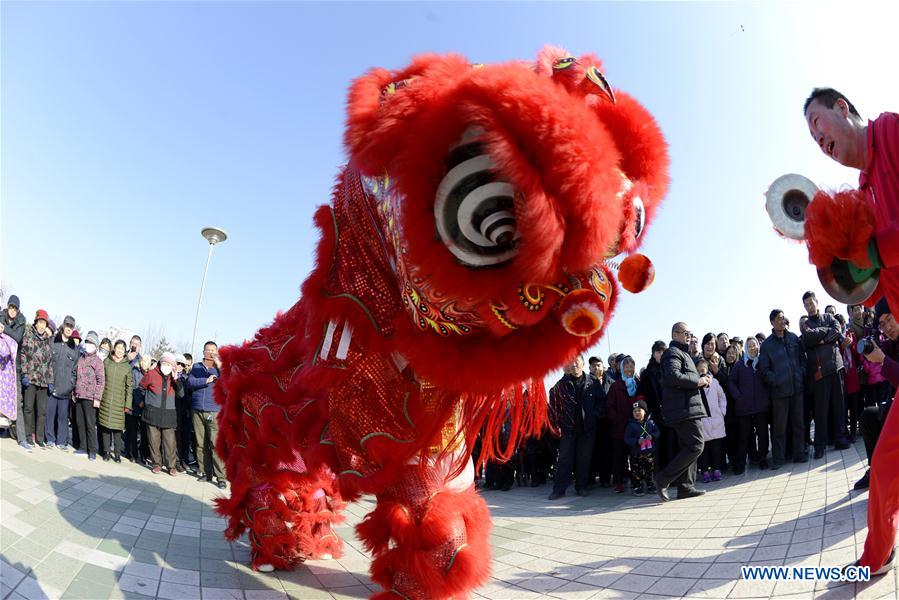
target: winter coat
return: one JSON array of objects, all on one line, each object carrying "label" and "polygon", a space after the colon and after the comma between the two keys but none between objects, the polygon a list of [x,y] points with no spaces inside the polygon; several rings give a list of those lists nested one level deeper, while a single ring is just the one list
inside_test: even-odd
[{"label": "winter coat", "polygon": [[[850,347],[843,347],[841,350],[845,370],[844,385],[844,392],[847,396],[856,393],[860,390],[860,384],[859,369],[860,361],[856,358],[854,349]],[[848,334],[847,339],[853,340]],[[852,344],[855,345],[854,340]]]},{"label": "winter coat", "polygon": [[653,420],[647,415],[642,423],[631,417],[625,426],[624,441],[631,450],[632,455],[646,454],[654,451],[660,437],[660,431]]},{"label": "winter coat", "polygon": [[818,378],[814,375],[820,371],[821,378],[835,373],[843,368],[840,346],[844,337],[841,332],[840,324],[834,317],[826,313],[820,313],[807,319],[807,327],[801,338],[808,354],[807,368],[813,381]]},{"label": "winter coat", "polygon": [[39,335],[36,328],[33,324],[26,329],[23,339],[23,345],[20,353],[22,370],[22,376],[27,378],[30,385],[41,387],[48,387],[53,381],[52,336],[49,329],[45,329],[44,336]]},{"label": "winter coat", "polygon": [[3,332],[0,336],[0,412],[13,422],[18,416],[16,359],[18,352],[18,345],[13,337]]},{"label": "winter coat", "polygon": [[137,354],[134,359],[130,362],[132,382],[131,414],[136,417],[141,417],[144,403],[145,395],[144,391],[138,386],[144,377],[144,373],[140,368],[141,355]]},{"label": "winter coat", "polygon": [[118,431],[124,430],[125,418],[125,408],[131,400],[132,392],[132,381],[130,364],[124,359],[120,362],[115,362],[111,356],[104,360],[105,384],[99,412],[99,424],[108,429]]},{"label": "winter coat", "polygon": [[651,358],[643,372],[638,386],[637,395],[642,396],[646,402],[649,409],[649,416],[656,420],[661,424],[665,424],[661,421],[662,391],[662,377],[661,364]]},{"label": "winter coat", "polygon": [[867,376],[868,385],[875,385],[885,381],[885,379],[882,374],[882,365],[879,363],[874,363],[862,357],[861,362],[863,370]]},{"label": "winter coat", "polygon": [[749,358],[746,354],[743,360],[738,361],[731,370],[729,380],[729,388],[734,401],[733,406],[733,411],[736,416],[742,416],[765,413],[770,409],[770,396],[757,364],[753,365],[749,364]]},{"label": "winter coat", "polygon": [[785,330],[783,338],[778,337],[773,331],[760,346],[758,369],[769,391],[771,398],[777,399],[790,397],[803,392],[805,377],[807,372],[805,348],[796,334]]},{"label": "winter coat", "polygon": [[687,351],[687,346],[673,340],[661,359],[662,377],[662,415],[664,423],[670,426],[686,420],[697,419],[707,416],[699,390],[699,376],[692,358]]},{"label": "winter coat", "polygon": [[719,382],[716,378],[712,378],[710,385],[703,392],[705,396],[710,416],[706,417],[701,420],[701,426],[703,434],[703,440],[708,441],[724,438],[726,435],[724,418],[727,413],[727,398],[725,393]]},{"label": "winter coat", "polygon": [[611,386],[606,401],[606,415],[610,422],[611,435],[615,439],[624,440],[625,429],[633,411],[633,404],[640,397],[635,393],[634,397],[629,395],[626,384],[623,380],[617,380]]},{"label": "winter coat", "polygon": [[207,378],[212,375],[219,377],[221,376],[219,369],[215,367],[207,368],[203,362],[199,362],[194,364],[188,377],[188,382],[191,392],[191,404],[192,410],[207,412],[218,412],[220,407],[215,401],[213,396],[214,388],[218,381],[218,378],[211,384],[207,382]]},{"label": "winter coat", "polygon": [[144,391],[144,407],[142,415],[142,420],[149,425],[164,429],[177,427],[176,395],[181,392],[181,381],[172,374],[167,376],[162,373],[158,365],[146,373],[139,384],[139,388]]},{"label": "winter coat", "polygon": [[602,387],[594,376],[586,372],[578,379],[567,375],[563,376],[549,391],[549,406],[553,423],[563,435],[595,431],[600,409],[598,407]]},{"label": "winter coat", "polygon": [[105,386],[105,368],[102,360],[95,351],[93,354],[85,354],[79,358],[76,368],[75,398],[99,403],[102,398]]},{"label": "winter coat", "polygon": [[59,333],[55,336],[52,348],[53,376],[52,382],[53,388],[50,393],[59,399],[71,398],[75,388],[76,378],[76,368],[80,355],[79,350],[72,339],[65,341]]},{"label": "winter coat", "polygon": [[13,320],[9,318],[8,309],[3,309],[0,313],[0,320],[4,327],[4,333],[10,336],[17,344],[19,351],[16,356],[16,368],[18,373],[21,374],[21,360],[20,358],[26,326],[26,319],[20,311]]},{"label": "winter coat", "polygon": [[596,409],[596,414],[598,419],[606,418],[606,401],[612,382],[604,378],[601,380],[592,375],[588,384],[592,388],[591,393],[595,403]]}]

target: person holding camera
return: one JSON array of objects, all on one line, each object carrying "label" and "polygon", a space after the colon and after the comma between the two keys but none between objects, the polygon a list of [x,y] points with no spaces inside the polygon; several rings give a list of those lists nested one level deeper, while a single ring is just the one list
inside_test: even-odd
[{"label": "person holding camera", "polygon": [[[899,344],[895,344],[899,336],[899,323],[894,319],[887,301],[883,298],[876,307],[876,318],[884,337],[879,344],[871,336],[860,340],[858,344],[858,350],[870,363],[881,365],[881,373],[889,384],[895,388],[899,386]],[[892,397],[888,396],[873,406],[866,407],[861,413],[859,426],[864,442],[869,465],[871,464],[876,445],[892,403]],[[859,490],[868,489],[870,482],[870,467],[861,479],[854,485],[854,489]]]},{"label": "person holding camera", "polygon": [[219,358],[217,343],[208,340],[204,345],[202,361],[193,365],[187,382],[191,391],[191,400],[198,466],[198,481],[210,481],[213,476],[219,489],[227,487],[222,459],[214,452],[218,428],[217,418],[219,407],[213,397],[214,386],[221,374],[221,362]]}]

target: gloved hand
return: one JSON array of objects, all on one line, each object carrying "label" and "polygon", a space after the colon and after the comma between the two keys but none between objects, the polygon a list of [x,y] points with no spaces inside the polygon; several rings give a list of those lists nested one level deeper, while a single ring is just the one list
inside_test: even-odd
[{"label": "gloved hand", "polygon": [[23,375],[21,380],[22,384],[22,387],[25,388],[29,386],[30,385],[30,381],[27,375]]},{"label": "gloved hand", "polygon": [[805,238],[808,249],[810,262],[818,267],[827,267],[837,258],[847,260],[857,268],[857,273],[853,277],[862,277],[861,281],[867,278],[861,271],[866,269],[877,268],[872,261],[871,246],[874,234],[875,220],[873,209],[864,193],[857,190],[839,191],[832,195],[825,191],[819,191],[806,209]]}]

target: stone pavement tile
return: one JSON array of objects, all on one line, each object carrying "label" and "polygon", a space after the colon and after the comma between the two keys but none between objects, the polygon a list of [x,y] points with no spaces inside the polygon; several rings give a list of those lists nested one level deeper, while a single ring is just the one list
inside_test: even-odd
[{"label": "stone pavement tile", "polygon": [[703,563],[695,563],[684,562],[676,564],[664,576],[669,577],[697,578],[701,577],[711,568],[709,564]]},{"label": "stone pavement tile", "polygon": [[34,577],[26,576],[19,583],[15,589],[16,593],[29,600],[45,600],[51,598],[58,598],[62,595],[63,590],[49,586],[45,583],[39,583]]},{"label": "stone pavement tile", "polygon": [[200,572],[187,569],[163,569],[161,575],[161,581],[166,582],[175,583],[185,585],[200,586]]},{"label": "stone pavement tile", "polygon": [[203,587],[201,591],[202,596],[202,600],[244,600],[243,591],[239,589],[215,588],[207,588]]},{"label": "stone pavement tile", "polygon": [[559,588],[567,582],[567,580],[545,575],[537,575],[539,576],[528,578],[517,578],[511,582],[522,588],[543,594],[546,594]]},{"label": "stone pavement tile", "polygon": [[275,590],[244,590],[244,593],[246,600],[288,600],[288,597],[286,593]]},{"label": "stone pavement tile", "polygon": [[548,593],[552,597],[564,598],[566,600],[586,600],[594,596],[597,592],[598,588],[592,585],[572,581],[566,583],[562,586]]},{"label": "stone pavement tile", "polygon": [[240,578],[237,572],[224,573],[210,572],[200,572],[200,581],[199,585],[205,587],[240,588]]},{"label": "stone pavement tile", "polygon": [[610,587],[614,589],[619,590],[641,593],[647,591],[649,587],[656,583],[660,578],[652,576],[642,575],[628,574],[616,580]]},{"label": "stone pavement tile", "polygon": [[115,582],[111,582],[107,580],[97,580],[90,578],[85,578],[77,577],[66,590],[62,597],[63,600],[96,600],[99,598],[107,598],[115,586]]},{"label": "stone pavement tile", "polygon": [[625,574],[621,572],[601,571],[595,571],[578,579],[577,582],[582,583],[600,588],[605,588],[610,586]]},{"label": "stone pavement tile", "polygon": [[341,572],[331,572],[329,573],[318,573],[316,576],[321,584],[323,586],[327,589],[336,589],[342,587],[348,587],[357,585],[359,582],[351,573]]},{"label": "stone pavement tile", "polygon": [[694,586],[689,590],[686,596],[692,598],[727,598],[730,591],[734,588],[736,581],[732,579],[709,579],[703,578],[698,580]]},{"label": "stone pavement tile", "polygon": [[135,561],[128,561],[124,566],[123,574],[159,580],[161,574],[162,568],[156,564],[152,564]]},{"label": "stone pavement tile", "polygon": [[780,545],[759,547],[753,554],[751,560],[756,561],[762,561],[774,559],[782,559],[786,558],[787,553],[789,546],[785,544],[784,545]]},{"label": "stone pavement tile", "polygon": [[788,557],[793,557],[810,555],[819,553],[821,550],[821,539],[791,544],[787,554]]},{"label": "stone pavement tile", "polygon": [[298,586],[287,591],[289,600],[333,600],[334,597],[327,591],[314,586]]},{"label": "stone pavement tile", "polygon": [[773,591],[777,581],[760,581],[738,580],[729,594],[729,598],[750,598],[769,597]]},{"label": "stone pavement tile", "polygon": [[123,573],[118,582],[119,589],[128,592],[132,592],[152,597],[156,596],[159,583],[158,579],[134,575]]},{"label": "stone pavement tile", "polygon": [[896,578],[891,572],[886,575],[875,577],[868,582],[857,583],[855,587],[855,597],[861,600],[869,600],[886,596],[891,596],[894,598],[898,596]]},{"label": "stone pavement tile", "polygon": [[597,599],[610,600],[633,600],[639,597],[638,593],[621,590],[609,589],[600,589],[595,595],[591,597],[591,600]]},{"label": "stone pavement tile", "polygon": [[167,600],[200,600],[201,596],[205,598],[201,593],[201,588],[197,585],[191,585],[165,581],[160,582],[157,594],[159,598]]},{"label": "stone pavement tile", "polygon": [[[370,597],[371,591],[368,587],[362,586],[354,586],[352,587],[342,588],[331,591],[333,597],[337,600],[352,600],[365,599]],[[535,596],[515,596],[520,598],[531,597],[537,597]],[[528,594],[528,592],[520,591],[524,594]]]},{"label": "stone pavement tile", "polygon": [[0,557],[0,580],[5,585],[9,587],[10,591],[18,585],[27,574],[28,568],[21,569],[11,564],[4,559]]},{"label": "stone pavement tile", "polygon": [[682,578],[662,577],[645,591],[650,594],[657,594],[669,597],[680,597],[684,595],[695,585],[698,580],[691,578]]}]

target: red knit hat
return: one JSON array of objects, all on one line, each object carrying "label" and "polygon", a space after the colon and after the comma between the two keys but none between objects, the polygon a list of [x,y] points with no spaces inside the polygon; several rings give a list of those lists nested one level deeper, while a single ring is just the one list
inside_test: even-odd
[{"label": "red knit hat", "polygon": [[82,337],[78,330],[74,330],[71,336],[72,339],[75,339],[82,340]]},{"label": "red knit hat", "polygon": [[43,310],[44,309],[41,309],[37,310],[36,315],[34,320],[37,321],[42,319],[46,322],[49,323],[49,319],[47,311]]}]

